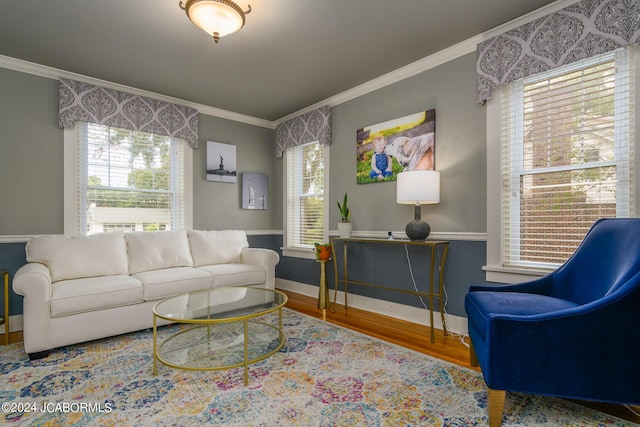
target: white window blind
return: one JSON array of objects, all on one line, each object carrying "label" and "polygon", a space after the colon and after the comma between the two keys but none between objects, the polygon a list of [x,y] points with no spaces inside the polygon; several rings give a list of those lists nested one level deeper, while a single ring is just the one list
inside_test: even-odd
[{"label": "white window blind", "polygon": [[564,262],[575,250],[594,221],[603,217],[628,217],[634,215],[633,160],[634,135],[633,48],[626,48],[511,83],[502,91],[501,106],[502,185],[501,193],[502,259],[503,266],[532,267],[554,267]]},{"label": "white window blind", "polygon": [[287,171],[286,182],[286,235],[285,247],[290,248],[312,248],[315,242],[324,242],[324,147],[315,142],[286,149],[286,167]]},{"label": "white window blind", "polygon": [[78,233],[82,235],[106,231],[144,231],[185,229],[184,166],[183,141],[144,132],[126,130],[88,123],[82,123],[79,130]]}]

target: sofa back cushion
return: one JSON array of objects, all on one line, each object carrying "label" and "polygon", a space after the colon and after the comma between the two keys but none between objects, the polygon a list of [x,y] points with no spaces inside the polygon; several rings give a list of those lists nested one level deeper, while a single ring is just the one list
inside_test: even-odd
[{"label": "sofa back cushion", "polygon": [[122,232],[98,233],[90,236],[79,236],[75,237],[57,236],[37,237],[30,239],[26,246],[26,253],[27,261],[41,263],[47,266],[50,272],[52,281],[101,276],[128,274],[128,264],[126,243]]},{"label": "sofa back cushion", "polygon": [[127,245],[129,264],[129,273],[133,274],[145,271],[174,267],[193,266],[193,262],[189,246],[189,242],[185,231],[154,231],[152,232],[129,232],[125,234],[125,238]]},{"label": "sofa back cushion", "polygon": [[189,230],[188,235],[194,266],[199,266],[230,263],[237,263],[241,262],[241,253],[243,248],[249,247],[247,237],[245,232],[241,230],[224,230],[220,231],[214,230],[209,231],[197,230]]}]

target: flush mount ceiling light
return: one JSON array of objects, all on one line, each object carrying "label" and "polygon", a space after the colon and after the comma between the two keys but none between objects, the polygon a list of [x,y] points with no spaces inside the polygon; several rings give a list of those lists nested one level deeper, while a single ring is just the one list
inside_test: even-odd
[{"label": "flush mount ceiling light", "polygon": [[220,38],[233,33],[241,29],[245,23],[245,16],[251,12],[250,4],[247,11],[243,11],[237,4],[232,1],[226,0],[187,0],[186,3],[180,2],[179,5],[186,13],[190,20],[197,26],[207,33],[213,36],[215,43],[218,43]]}]

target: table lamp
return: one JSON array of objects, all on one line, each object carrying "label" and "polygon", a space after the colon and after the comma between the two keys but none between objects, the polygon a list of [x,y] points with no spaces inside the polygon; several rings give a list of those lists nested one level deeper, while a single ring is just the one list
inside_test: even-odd
[{"label": "table lamp", "polygon": [[439,203],[440,197],[440,175],[438,171],[426,170],[413,170],[399,173],[397,177],[397,204],[415,204],[415,218],[407,224],[405,231],[410,240],[415,241],[424,241],[428,236],[430,232],[430,227],[426,222],[421,219],[421,204],[432,204]]}]

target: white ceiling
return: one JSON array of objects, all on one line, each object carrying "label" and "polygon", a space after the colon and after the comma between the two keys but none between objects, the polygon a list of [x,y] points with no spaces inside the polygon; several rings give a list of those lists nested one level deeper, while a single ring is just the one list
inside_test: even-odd
[{"label": "white ceiling", "polygon": [[217,46],[209,36],[190,22],[175,0],[0,0],[0,55],[19,59],[269,121],[276,120],[466,40],[553,2],[553,0],[237,0],[238,5],[245,11],[250,3],[252,9],[242,30],[223,38]]}]

